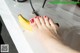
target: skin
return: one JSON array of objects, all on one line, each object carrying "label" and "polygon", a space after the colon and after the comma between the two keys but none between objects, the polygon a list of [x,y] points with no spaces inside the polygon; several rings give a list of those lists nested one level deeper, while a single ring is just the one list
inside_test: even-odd
[{"label": "skin", "polygon": [[37,37],[38,38],[40,39],[42,43],[45,47],[46,49],[47,47],[48,53],[80,53],[80,52],[74,50],[70,48],[62,43],[61,44],[61,39],[58,34],[57,32],[58,28],[58,26],[54,24],[54,23],[51,19],[46,16],[37,16],[33,18],[30,20],[30,25],[32,26],[33,30],[33,32]]}]

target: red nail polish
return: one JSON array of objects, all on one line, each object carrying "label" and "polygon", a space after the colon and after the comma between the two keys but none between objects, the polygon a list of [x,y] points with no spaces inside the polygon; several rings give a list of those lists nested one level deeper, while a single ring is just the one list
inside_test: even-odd
[{"label": "red nail polish", "polygon": [[37,17],[38,16],[34,17],[37,18]]},{"label": "red nail polish", "polygon": [[39,18],[39,16],[36,17]]},{"label": "red nail polish", "polygon": [[47,17],[46,15],[45,18]]},{"label": "red nail polish", "polygon": [[34,23],[34,19],[31,19],[30,22],[33,23]]}]

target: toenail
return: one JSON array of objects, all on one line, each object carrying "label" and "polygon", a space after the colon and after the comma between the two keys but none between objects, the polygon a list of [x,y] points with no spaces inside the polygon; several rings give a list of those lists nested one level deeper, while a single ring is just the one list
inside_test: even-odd
[{"label": "toenail", "polygon": [[39,16],[34,17],[37,18],[39,18]]},{"label": "toenail", "polygon": [[36,17],[39,18],[39,16]]},{"label": "toenail", "polygon": [[47,17],[46,15],[45,18]]},{"label": "toenail", "polygon": [[34,17],[37,18],[37,17],[38,16]]},{"label": "toenail", "polygon": [[34,23],[34,19],[31,19],[30,22],[33,23]]},{"label": "toenail", "polygon": [[39,17],[41,17],[40,15]]}]

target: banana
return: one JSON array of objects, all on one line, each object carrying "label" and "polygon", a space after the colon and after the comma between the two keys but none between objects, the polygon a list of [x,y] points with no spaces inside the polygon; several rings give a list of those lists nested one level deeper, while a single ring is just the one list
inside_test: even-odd
[{"label": "banana", "polygon": [[29,20],[25,19],[20,13],[18,16],[19,22],[23,29],[26,30],[32,31],[32,26],[31,28]]}]

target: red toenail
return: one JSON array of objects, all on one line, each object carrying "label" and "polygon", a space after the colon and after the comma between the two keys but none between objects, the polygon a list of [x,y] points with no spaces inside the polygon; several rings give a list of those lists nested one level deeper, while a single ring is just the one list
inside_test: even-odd
[{"label": "red toenail", "polygon": [[46,15],[45,18],[47,17]]},{"label": "red toenail", "polygon": [[34,17],[37,18],[39,18],[39,16]]},{"label": "red toenail", "polygon": [[39,16],[36,17],[39,18]]},{"label": "red toenail", "polygon": [[39,17],[41,17],[40,15]]},{"label": "red toenail", "polygon": [[31,19],[30,22],[33,23],[34,23],[34,19]]},{"label": "red toenail", "polygon": [[37,17],[38,16],[34,17],[37,18]]}]

